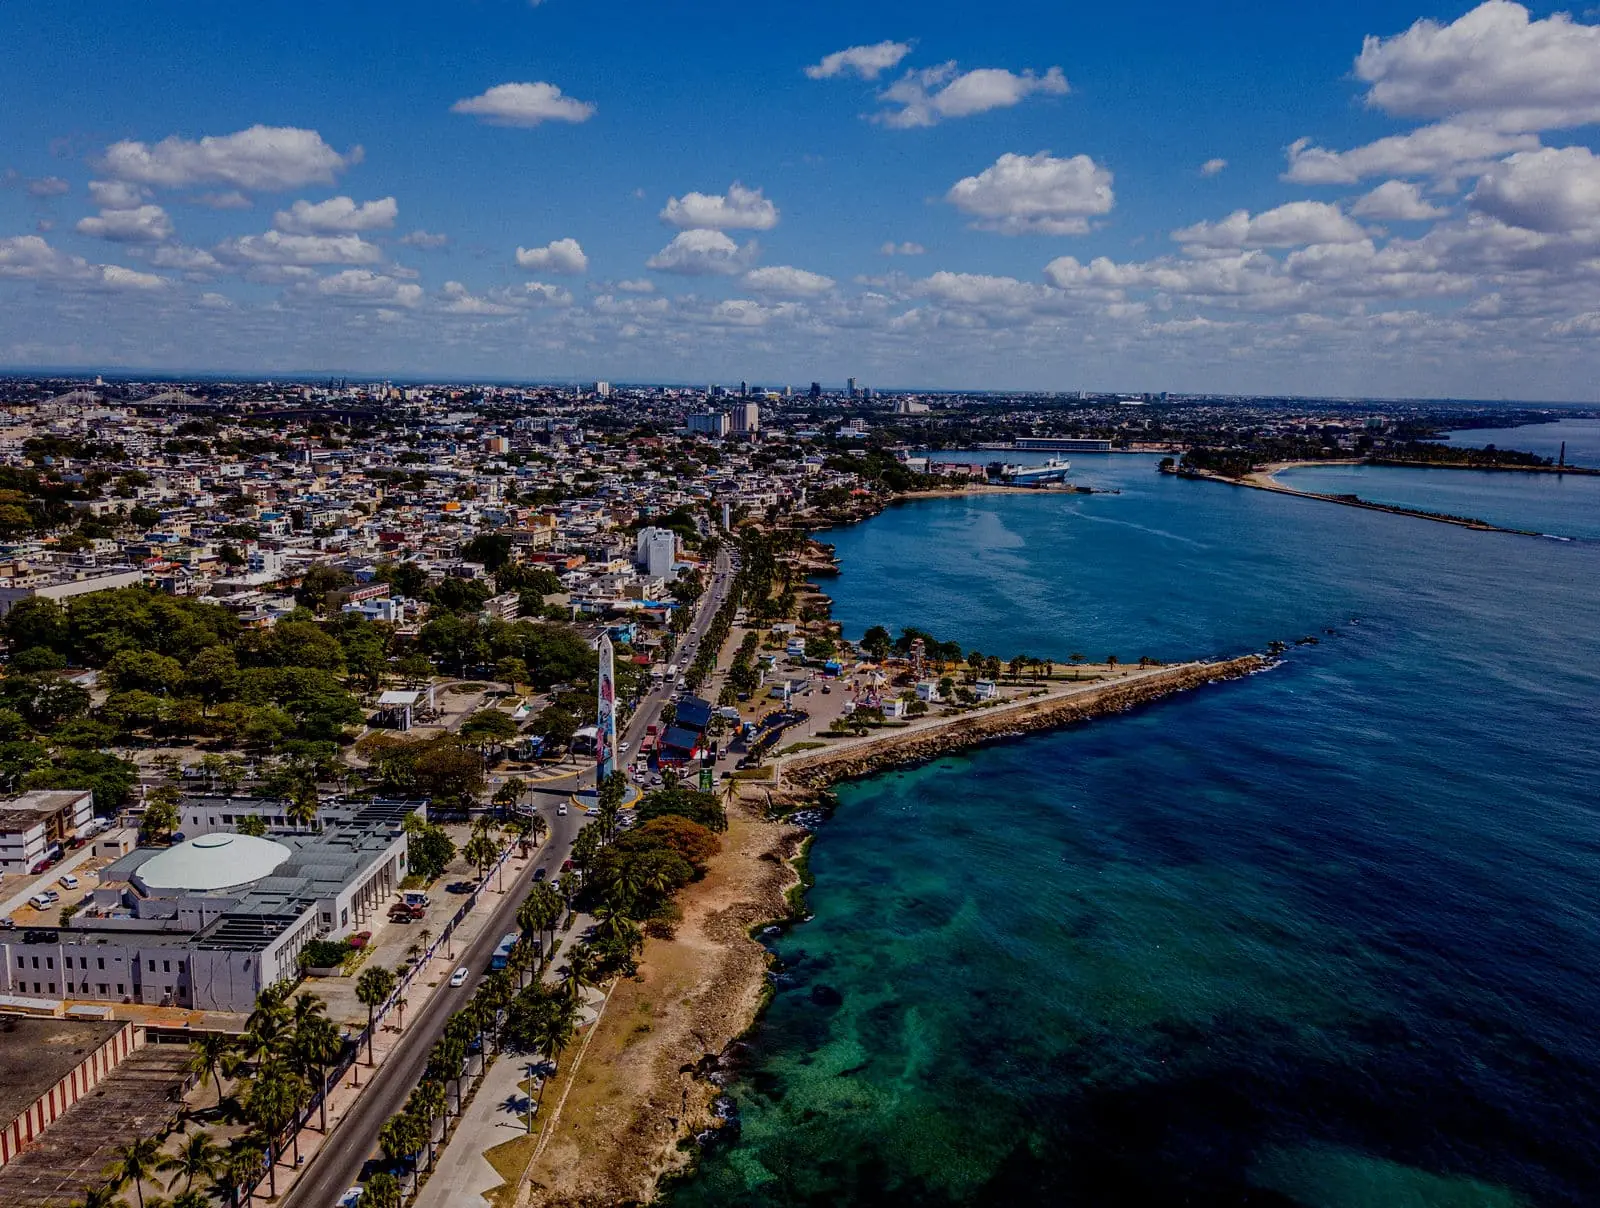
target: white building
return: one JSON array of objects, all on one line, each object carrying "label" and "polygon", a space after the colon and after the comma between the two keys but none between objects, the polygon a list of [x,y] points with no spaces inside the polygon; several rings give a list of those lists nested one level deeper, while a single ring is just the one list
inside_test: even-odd
[{"label": "white building", "polygon": [[86,790],[38,790],[0,802],[0,873],[27,874],[45,858],[51,847],[81,833],[93,818],[93,794]]},{"label": "white building", "polygon": [[144,581],[143,572],[135,568],[122,567],[105,569],[90,569],[62,575],[44,574],[29,577],[24,581],[13,580],[10,585],[0,587],[0,617],[4,616],[16,604],[26,599],[45,598],[60,602],[75,596],[138,585]]},{"label": "white building", "polygon": [[708,412],[706,413],[691,413],[686,418],[686,428],[688,432],[721,438],[729,434],[730,418],[728,414]]},{"label": "white building", "polygon": [[635,562],[648,577],[671,580],[677,557],[677,536],[672,530],[648,527],[638,533]]},{"label": "white building", "polygon": [[754,435],[760,431],[760,409],[759,404],[752,402],[737,403],[731,410],[731,430],[736,435]]}]

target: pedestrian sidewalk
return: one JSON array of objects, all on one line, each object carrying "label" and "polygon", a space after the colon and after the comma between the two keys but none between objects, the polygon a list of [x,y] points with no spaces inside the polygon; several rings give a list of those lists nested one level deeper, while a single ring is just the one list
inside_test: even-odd
[{"label": "pedestrian sidewalk", "polygon": [[[479,1208],[488,1201],[488,1193],[506,1182],[484,1156],[487,1150],[527,1134],[529,1102],[528,1085],[530,1057],[503,1052],[491,1067],[456,1127],[449,1144],[439,1152],[436,1166],[412,1208]],[[532,1083],[536,1095],[538,1082]]]}]

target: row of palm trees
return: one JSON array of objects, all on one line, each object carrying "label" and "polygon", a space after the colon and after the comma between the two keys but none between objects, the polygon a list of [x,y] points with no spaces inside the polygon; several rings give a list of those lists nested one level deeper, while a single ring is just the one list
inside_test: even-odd
[{"label": "row of palm trees", "polygon": [[[128,1203],[121,1193],[132,1187],[137,1208],[209,1208],[217,1200],[237,1207],[244,1192],[267,1173],[276,1196],[275,1173],[287,1130],[294,1124],[313,1095],[321,1092],[320,1130],[327,1133],[326,1096],[329,1073],[344,1055],[346,1040],[319,997],[310,993],[293,994],[288,983],[263,989],[240,1037],[208,1031],[191,1042],[187,1070],[203,1086],[217,1086],[216,1120],[245,1123],[248,1129],[222,1146],[204,1129],[187,1136],[175,1152],[164,1152],[164,1137],[139,1137],[120,1147],[102,1182],[86,1190],[80,1208],[115,1208]],[[167,1174],[166,1191],[184,1186],[172,1199],[145,1196],[145,1185]],[[294,1128],[292,1144],[298,1161],[298,1128]],[[224,1081],[232,1081],[232,1095],[225,1092]]]}]

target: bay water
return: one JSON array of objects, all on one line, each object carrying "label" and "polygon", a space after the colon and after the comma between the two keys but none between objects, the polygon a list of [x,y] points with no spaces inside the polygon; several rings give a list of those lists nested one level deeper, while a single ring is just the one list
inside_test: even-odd
[{"label": "bay water", "polygon": [[[1037,492],[902,504],[861,525],[829,532],[843,571],[824,583],[847,634],[911,625],[985,653],[1164,659],[1229,655],[1303,638],[1274,670],[1106,719],[846,785],[811,849],[810,919],[769,938],[782,967],[772,1005],[749,1037],[732,1093],[741,1127],[669,1195],[675,1205],[1304,1205],[1310,1208],[1449,1208],[1600,1203],[1600,542],[1497,535],[1155,473],[1153,457],[1075,457],[1074,478],[1122,493],[1085,496]],[[1548,499],[1553,530],[1579,531],[1579,518]]]}]

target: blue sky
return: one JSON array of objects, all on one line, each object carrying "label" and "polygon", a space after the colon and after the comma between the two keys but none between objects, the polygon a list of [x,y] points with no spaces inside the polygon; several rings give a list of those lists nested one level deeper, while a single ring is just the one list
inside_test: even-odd
[{"label": "blue sky", "polygon": [[460,377],[806,382],[854,377],[878,385],[1592,398],[1600,330],[1600,162],[1589,151],[1600,114],[1600,26],[1549,7],[1390,4],[1072,5],[809,4],[766,13],[744,5],[502,0],[268,6],[82,3],[11,10],[0,52],[0,364]]}]

